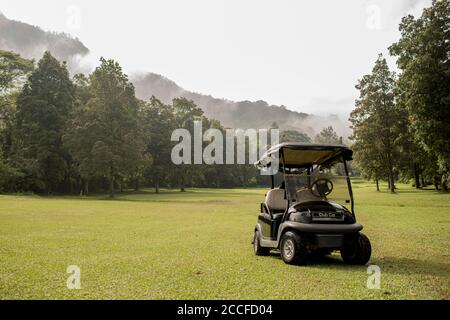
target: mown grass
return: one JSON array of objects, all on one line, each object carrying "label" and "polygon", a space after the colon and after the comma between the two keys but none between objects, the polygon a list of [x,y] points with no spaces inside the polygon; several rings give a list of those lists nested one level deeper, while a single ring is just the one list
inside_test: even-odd
[{"label": "mown grass", "polygon": [[[338,254],[305,267],[285,265],[276,253],[268,257],[255,257],[250,244],[259,206],[265,189],[236,189],[230,190],[196,189],[183,193],[165,190],[160,194],[153,194],[150,189],[139,193],[127,193],[111,201],[102,196],[84,198],[74,197],[0,196],[0,299],[7,299],[214,299],[449,299],[450,285],[450,195],[430,190],[416,190],[401,184],[397,194],[390,194],[386,191],[376,192],[373,185],[356,180],[354,186],[357,216],[372,243],[373,251],[371,263],[380,266],[382,274],[380,291],[367,289],[367,267],[344,265]],[[81,267],[81,290],[68,290],[66,284],[68,264]]]}]

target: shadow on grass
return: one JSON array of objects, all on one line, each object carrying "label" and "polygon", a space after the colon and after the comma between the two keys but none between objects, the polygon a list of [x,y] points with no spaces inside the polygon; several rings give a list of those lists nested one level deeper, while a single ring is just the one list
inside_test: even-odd
[{"label": "shadow on grass", "polygon": [[[421,275],[426,275],[442,277],[448,277],[450,274],[450,263],[446,262],[427,261],[423,260],[403,257],[396,257],[372,258],[368,264],[364,266],[358,265],[351,265],[344,263],[338,254],[326,255],[328,256],[310,258],[307,262],[306,267],[313,268],[322,268],[345,269],[351,271],[359,271],[362,269],[366,269],[368,265],[377,265],[381,268],[381,272],[386,274],[405,275],[410,275],[414,274]],[[268,257],[282,261],[282,259],[278,251],[272,251]],[[448,259],[448,257],[442,256],[443,260]]]},{"label": "shadow on grass", "polygon": [[[109,197],[109,195],[102,194],[100,195],[93,195],[86,198],[87,199],[114,201],[148,202],[185,203],[226,203],[231,200],[226,199],[222,199],[222,197],[233,198],[237,198],[242,197],[242,194],[234,191],[234,189],[219,189],[215,190],[205,189],[203,190],[193,190],[181,192],[177,190],[165,190],[158,193],[150,191],[129,191],[116,194],[114,198]],[[190,197],[193,196],[191,199],[185,200],[184,197]],[[144,198],[139,198],[139,196],[149,196]],[[70,199],[77,199],[77,197],[75,196]],[[133,196],[138,196],[138,198],[133,198]],[[170,195],[170,199],[166,197]],[[230,191],[223,191],[228,190]]]},{"label": "shadow on grass", "polygon": [[434,189],[414,189],[412,190],[395,190],[397,191],[393,194],[422,194],[426,193],[427,197],[429,195],[441,195],[450,194],[449,192],[442,191],[440,190],[438,191]]},{"label": "shadow on grass", "polygon": [[[378,191],[373,194],[378,195],[385,195],[398,196],[403,194],[408,195],[413,194],[430,196],[433,195],[450,195],[450,193],[449,192],[441,191],[437,191],[433,189],[406,190],[402,189],[404,190],[396,190],[395,193],[392,193],[388,190],[384,190]],[[357,189],[359,188],[354,188]]]},{"label": "shadow on grass", "polygon": [[123,202],[146,203],[163,203],[190,204],[226,204],[230,202],[230,200],[214,199],[207,200],[203,199],[194,200],[196,199],[188,200],[183,200],[182,198],[172,199],[130,199],[117,197],[113,198],[97,198],[92,200]]},{"label": "shadow on grass", "polygon": [[443,277],[448,277],[450,274],[450,264],[448,261],[447,263],[443,260],[449,261],[448,257],[442,255],[442,262],[433,261],[425,260],[403,257],[392,257],[376,258],[371,261],[371,264],[376,264],[381,268],[381,272],[390,274],[407,275],[413,274],[426,275],[436,276]]},{"label": "shadow on grass", "polygon": [[[329,255],[318,257],[310,257],[305,265],[300,265],[298,266],[294,265],[292,266],[301,268],[303,267],[314,268],[318,268],[322,269],[326,268],[339,269],[345,269],[351,271],[359,271],[363,268],[367,268],[366,266],[345,264],[338,254]],[[280,262],[283,262],[279,252],[277,251],[273,251],[269,253],[269,257],[275,259],[280,260]]]},{"label": "shadow on grass", "polygon": [[[87,201],[91,200],[102,201],[115,201],[144,202],[183,203],[226,203],[231,200],[221,199],[223,197],[234,198],[243,196],[231,188],[227,193],[224,189],[210,190],[188,190],[181,192],[175,189],[166,189],[162,190],[158,193],[156,193],[151,189],[143,189],[138,191],[129,190],[118,193],[112,199],[108,194],[102,193],[93,193],[86,196],[61,194],[52,194],[20,193],[16,193],[0,194],[6,196],[14,196],[38,199],[65,200],[74,200]],[[193,197],[189,199],[183,199],[186,197]]]}]

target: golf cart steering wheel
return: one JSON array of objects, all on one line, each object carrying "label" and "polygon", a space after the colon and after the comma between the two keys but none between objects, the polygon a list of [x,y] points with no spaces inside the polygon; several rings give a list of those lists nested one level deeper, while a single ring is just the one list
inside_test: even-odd
[{"label": "golf cart steering wheel", "polygon": [[322,178],[315,181],[311,184],[311,188],[310,190],[313,195],[318,197],[322,197],[322,198],[327,196],[332,192],[333,188],[333,184],[331,180],[324,178]]}]

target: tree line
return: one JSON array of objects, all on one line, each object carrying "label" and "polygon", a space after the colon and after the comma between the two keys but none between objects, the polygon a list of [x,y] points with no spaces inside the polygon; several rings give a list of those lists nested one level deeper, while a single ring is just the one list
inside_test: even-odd
[{"label": "tree line", "polygon": [[349,119],[352,125],[353,133],[352,138],[356,161],[363,175],[367,178],[375,180],[378,191],[380,179],[388,181],[390,191],[395,192],[395,181],[408,181],[412,179],[416,189],[432,184],[438,189],[448,190],[448,184],[450,168],[450,47],[450,2],[446,0],[439,1],[434,0],[431,7],[425,9],[420,17],[416,18],[410,15],[403,18],[399,27],[401,38],[389,47],[390,54],[397,58],[397,66],[400,71],[398,75],[390,70],[385,58],[380,54],[371,73],[362,77],[355,86],[359,91],[359,97]]},{"label": "tree line", "polygon": [[[153,97],[146,101],[136,98],[134,87],[116,61],[101,58],[99,66],[89,75],[79,74],[70,76],[65,63],[54,58],[50,52],[46,52],[37,64],[15,53],[0,50],[0,192],[23,192],[84,194],[108,191],[110,195],[129,188],[138,189],[142,186],[154,186],[156,193],[161,188],[179,188],[182,192],[188,187],[242,187],[267,185],[267,177],[263,176],[250,164],[236,165],[173,165],[170,155],[174,143],[169,140],[174,129],[184,128],[192,132],[194,121],[201,121],[203,130],[211,128],[226,131],[219,121],[205,117],[202,110],[192,101],[182,97],[174,99],[169,105]],[[350,118],[353,133],[350,138],[356,164],[352,166],[352,172],[376,181],[377,187],[380,180],[388,181],[389,189],[394,193],[396,181],[412,181],[417,188],[432,184],[447,191],[450,168],[450,113],[449,103],[450,11],[449,0],[434,1],[417,19],[411,16],[404,17],[400,25],[401,38],[388,49],[396,59],[400,74],[390,71],[385,58],[380,54],[371,73],[362,77],[356,86],[360,94]],[[288,141],[344,144],[343,138],[338,136],[332,127],[327,127],[314,137],[295,130],[280,130],[280,142]],[[274,122],[269,129],[279,128]]]},{"label": "tree line", "polygon": [[[47,51],[36,64],[12,52],[0,51],[0,192],[21,192],[85,194],[108,191],[112,198],[116,192],[132,188],[137,190],[142,186],[153,186],[158,193],[161,188],[179,188],[182,192],[187,187],[243,187],[267,184],[267,177],[261,176],[252,164],[226,165],[174,165],[171,160],[171,150],[175,143],[170,140],[173,129],[184,128],[193,131],[194,120],[201,121],[203,129],[214,128],[226,132],[219,121],[205,117],[202,110],[193,102],[182,97],[174,99],[171,104],[165,104],[153,96],[146,102],[135,97],[134,87],[116,61],[101,58],[99,66],[89,75],[77,74],[71,78],[64,62],[60,62]],[[306,134],[293,130],[283,130],[279,141],[312,142],[311,138]],[[331,127],[325,130],[322,139],[338,137]],[[279,128],[275,122],[271,128]]]}]

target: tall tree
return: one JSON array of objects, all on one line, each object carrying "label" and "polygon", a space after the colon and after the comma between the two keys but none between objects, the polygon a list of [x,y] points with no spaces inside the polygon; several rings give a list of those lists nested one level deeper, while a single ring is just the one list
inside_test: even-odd
[{"label": "tall tree", "polygon": [[349,119],[352,125],[353,133],[352,139],[355,140],[355,157],[360,159],[359,165],[362,170],[373,174],[378,181],[379,175],[383,173],[382,168],[385,168],[387,173],[389,186],[391,192],[395,192],[394,175],[394,169],[396,158],[396,138],[398,135],[398,111],[395,105],[395,74],[390,71],[386,61],[381,54],[376,61],[371,74],[363,76],[356,86],[360,93],[360,97],[356,101],[356,108],[353,110]]},{"label": "tall tree", "polygon": [[45,52],[42,59],[38,63],[37,69],[32,72],[24,86],[17,100],[17,112],[16,116],[18,133],[20,139],[24,157],[33,160],[34,165],[32,169],[35,180],[35,188],[49,192],[56,190],[67,177],[70,158],[62,143],[62,137],[64,128],[73,104],[73,86],[66,67],[53,57],[49,52]]},{"label": "tall tree", "polygon": [[88,101],[93,97],[90,88],[90,83],[89,78],[82,74],[76,74],[73,79],[75,100],[73,109],[70,116],[63,139],[63,142],[69,151],[74,160],[74,166],[82,181],[82,193],[89,194],[89,183],[96,174],[93,164],[92,149],[92,141],[95,140],[94,122],[91,117],[93,113],[87,108]]},{"label": "tall tree", "polygon": [[343,144],[342,137],[339,137],[335,131],[334,130],[332,126],[328,126],[328,127],[322,129],[320,133],[315,136],[314,141],[315,143],[326,144]]},{"label": "tall tree", "polygon": [[0,50],[0,140],[1,148],[4,154],[8,154],[12,141],[12,132],[16,108],[16,100],[18,91],[21,84],[26,80],[26,76],[33,70],[33,61],[28,60],[13,52],[5,51]]},{"label": "tall tree", "polygon": [[436,157],[440,171],[443,176],[443,184],[445,188],[450,167],[450,150],[449,146],[450,128],[450,54],[450,0],[433,1],[431,7],[424,9],[422,15],[417,19],[410,15],[403,18],[399,28],[401,35],[401,39],[390,47],[390,53],[398,58],[397,65],[402,72],[399,77],[398,85],[400,90],[399,103],[407,109],[409,116],[409,123],[415,139],[432,157]]},{"label": "tall tree", "polygon": [[15,53],[0,50],[0,190],[16,190],[14,184],[18,184],[15,180],[21,175],[20,171],[15,168],[16,164],[11,162],[11,149],[15,138],[14,129],[17,93],[21,84],[26,80],[26,76],[33,70],[33,61],[28,60]]},{"label": "tall tree", "polygon": [[170,167],[172,166],[170,157],[171,151],[171,143],[170,139],[173,128],[175,130],[173,109],[171,105],[166,105],[152,95],[149,102],[144,105],[142,111],[142,117],[141,121],[144,134],[144,139],[147,152],[152,155],[153,162],[151,167],[148,167],[146,174],[152,182],[156,193],[159,193],[159,189],[163,180],[165,175],[170,171]]},{"label": "tall tree", "polygon": [[141,133],[139,129],[138,116],[139,103],[135,96],[134,88],[116,61],[100,58],[101,65],[94,70],[89,79],[89,93],[85,93],[88,100],[82,110],[74,115],[65,138],[65,142],[87,178],[89,176],[102,176],[107,178],[109,182],[109,192],[111,198],[115,196],[115,186],[122,178],[135,172],[143,160],[144,147]]},{"label": "tall tree", "polygon": [[[183,97],[174,99],[172,103],[174,118],[174,124],[176,128],[180,128],[186,129],[190,132],[192,137],[194,136],[194,131],[193,129],[195,120],[204,121],[202,119],[203,115],[203,111],[191,100],[190,100]],[[188,165],[181,164],[176,167],[174,173],[178,182],[181,192],[185,191],[186,184],[191,180],[194,168]]]}]

